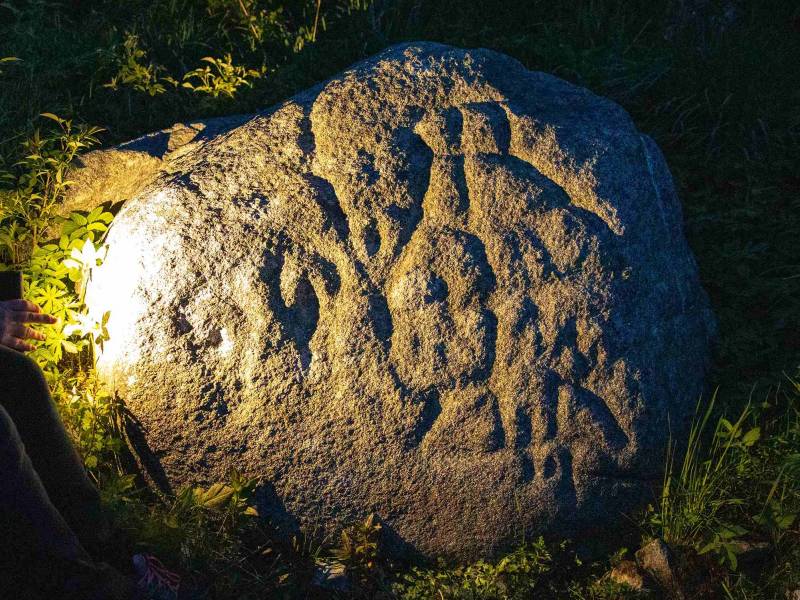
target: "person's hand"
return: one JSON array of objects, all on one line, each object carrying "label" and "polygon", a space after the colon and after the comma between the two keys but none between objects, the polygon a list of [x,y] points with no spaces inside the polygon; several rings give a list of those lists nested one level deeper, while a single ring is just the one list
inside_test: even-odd
[{"label": "person's hand", "polygon": [[45,335],[25,325],[27,323],[53,324],[57,322],[56,317],[42,313],[40,308],[34,303],[24,300],[0,301],[0,345],[22,352],[34,351],[34,346],[24,340],[31,339],[42,341],[46,339]]}]

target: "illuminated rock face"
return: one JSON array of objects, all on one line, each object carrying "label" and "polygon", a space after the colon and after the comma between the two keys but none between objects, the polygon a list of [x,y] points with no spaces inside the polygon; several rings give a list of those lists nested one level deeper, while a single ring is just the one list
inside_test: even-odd
[{"label": "illuminated rock face", "polygon": [[664,159],[653,141],[637,132],[626,113],[614,103],[488,50],[466,51],[430,43],[391,48],[323,84],[169,156],[118,215],[108,238],[111,251],[89,286],[89,302],[95,312],[111,309],[111,337],[99,367],[139,420],[156,479],[170,486],[222,480],[232,467],[267,481],[261,510],[283,524],[297,522],[329,531],[374,512],[388,525],[395,549],[465,557],[491,554],[524,531],[580,535],[620,521],[619,513],[634,509],[659,478],[669,431],[679,434],[701,391],[713,321],[682,231],[680,208]]}]

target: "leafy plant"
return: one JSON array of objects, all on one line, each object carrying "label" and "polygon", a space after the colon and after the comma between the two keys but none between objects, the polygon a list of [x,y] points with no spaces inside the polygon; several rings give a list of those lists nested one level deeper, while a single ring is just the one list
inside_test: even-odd
[{"label": "leafy plant", "polygon": [[[792,526],[796,524],[800,508],[800,408],[796,405],[800,397],[800,383],[788,377],[792,392],[786,396],[790,399],[785,418],[780,420],[781,426],[765,442],[760,463],[757,467],[761,475],[772,472],[773,476],[771,481],[767,480],[770,486],[761,510],[754,517],[754,521],[771,535],[775,544],[780,543]],[[764,465],[772,466],[772,469],[764,468]]]},{"label": "leafy plant", "polygon": [[290,31],[286,24],[283,6],[264,8],[260,7],[257,0],[208,0],[209,12],[213,15],[221,14],[224,19],[246,34],[250,50],[254,51],[270,37],[283,42],[289,37]]},{"label": "leafy plant", "polygon": [[57,123],[58,129],[43,134],[39,128],[23,141],[20,151],[21,158],[14,163],[12,169],[0,171],[0,180],[4,188],[0,191],[0,203],[4,220],[10,220],[11,226],[5,230],[0,238],[0,251],[11,266],[19,266],[29,259],[50,227],[54,225],[68,189],[74,183],[66,177],[76,155],[98,143],[97,135],[103,129],[84,125],[74,126],[72,120],[64,119],[50,113],[43,113],[42,116]]},{"label": "leafy plant", "polygon": [[[73,213],[65,218],[59,214],[68,188],[73,184],[68,178],[69,169],[78,152],[95,144],[99,128],[82,126],[75,129],[70,121],[48,113],[45,117],[57,123],[59,129],[52,133],[42,134],[38,129],[20,145],[22,158],[15,163],[13,169],[1,172],[0,177],[6,186],[2,193],[2,218],[0,222],[0,251],[6,267],[24,271],[24,296],[60,320],[57,324],[40,327],[48,338],[31,354],[52,378],[57,377],[64,353],[75,355],[88,349],[90,342],[102,343],[108,335],[105,329],[106,316],[101,323],[91,323],[83,308],[83,290],[91,269],[101,263],[104,253],[102,240],[113,216],[101,206],[88,213]],[[51,241],[43,242],[45,236],[55,236]]]},{"label": "leafy plant", "polygon": [[533,543],[519,547],[496,562],[491,562],[480,560],[470,565],[451,568],[441,564],[439,569],[429,570],[415,568],[395,586],[395,591],[402,600],[438,598],[445,600],[512,599],[521,599],[530,598],[541,577],[552,569],[552,557],[545,544],[543,538],[539,539]]},{"label": "leafy plant", "polygon": [[374,574],[377,568],[379,551],[379,544],[382,527],[374,514],[370,514],[364,521],[344,529],[341,533],[339,546],[333,550],[332,555],[344,565],[349,575],[361,581],[366,581]]},{"label": "leafy plant", "polygon": [[120,400],[109,394],[98,380],[93,370],[70,374],[63,374],[55,380],[53,387],[53,396],[69,432],[83,458],[86,467],[99,480],[101,469],[108,470],[110,465],[119,465],[119,457],[124,448],[121,432],[123,426],[121,417],[123,408]]},{"label": "leafy plant", "polygon": [[230,484],[217,483],[206,489],[197,487],[192,491],[196,505],[205,509],[216,510],[226,510],[233,519],[241,515],[248,516],[258,516],[257,510],[251,503],[257,482],[255,478],[245,478],[238,471],[234,470],[230,473]]},{"label": "leafy plant", "polygon": [[118,55],[117,60],[118,71],[104,87],[117,91],[122,85],[152,96],[160,95],[166,91],[165,83],[174,85],[178,83],[170,76],[161,76],[167,69],[151,62],[146,62],[147,53],[140,46],[139,37],[131,33],[127,33],[124,41],[117,51]]},{"label": "leafy plant", "polygon": [[754,536],[771,535],[777,544],[795,522],[800,504],[800,481],[794,476],[799,471],[800,419],[791,394],[782,397],[789,404],[786,425],[781,429],[765,415],[782,396],[776,393],[772,403],[767,400],[759,405],[748,402],[734,422],[720,415],[710,436],[706,434],[713,412],[716,394],[711,399],[702,415],[697,414],[690,431],[686,450],[680,470],[676,470],[674,446],[669,452],[659,507],[650,507],[646,519],[651,530],[673,546],[692,546],[701,554],[713,552],[722,564],[735,571],[738,566],[738,555],[747,545],[742,542]]},{"label": "leafy plant", "polygon": [[[240,87],[245,86],[252,87],[252,80],[261,77],[266,70],[256,70],[233,64],[231,56],[228,52],[223,58],[205,57],[202,60],[209,64],[184,74],[183,86],[196,92],[207,94],[215,99],[221,96],[233,98]],[[192,83],[193,78],[200,83]]]},{"label": "leafy plant", "polygon": [[740,541],[743,537],[749,533],[747,529],[736,524],[724,523],[720,522],[711,532],[711,539],[699,549],[699,554],[705,554],[709,552],[714,552],[719,558],[721,563],[728,565],[731,569],[735,571],[738,565],[738,560],[737,555],[741,552],[742,548]]},{"label": "leafy plant", "polygon": [[42,329],[47,335],[45,342],[35,350],[32,356],[48,371],[57,371],[64,352],[74,355],[84,351],[91,354],[91,343],[101,347],[108,338],[106,326],[109,316],[107,311],[98,322],[88,316],[83,300],[84,290],[92,269],[102,264],[106,249],[103,239],[113,216],[101,206],[88,213],[73,212],[65,219],[55,219],[62,227],[62,233],[58,239],[35,248],[29,261],[23,270],[25,274],[25,296],[40,306],[42,310],[57,317],[60,322]]},{"label": "leafy plant", "polygon": [[[230,474],[229,483],[215,483],[208,487],[185,487],[173,497],[166,498],[161,502],[145,504],[140,500],[133,503],[116,500],[119,520],[127,523],[139,545],[157,553],[180,561],[184,569],[203,569],[229,556],[233,557],[242,552],[240,534],[251,524],[256,524],[257,512],[252,504],[252,497],[257,480],[243,478],[235,471]],[[119,490],[125,497],[140,496],[145,492],[123,487]]]}]

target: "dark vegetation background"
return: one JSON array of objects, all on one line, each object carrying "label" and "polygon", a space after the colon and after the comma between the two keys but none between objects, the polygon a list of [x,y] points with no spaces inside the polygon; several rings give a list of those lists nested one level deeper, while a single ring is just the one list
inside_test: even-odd
[{"label": "dark vegetation background", "polygon": [[[721,572],[705,564],[693,567],[711,578],[709,597],[779,598],[800,586],[797,521],[800,441],[796,384],[800,351],[800,6],[786,1],[684,0],[475,1],[471,0],[195,0],[68,1],[12,0],[0,4],[0,56],[20,59],[0,63],[0,167],[13,171],[22,143],[35,129],[51,127],[38,114],[45,112],[103,128],[102,145],[115,144],[180,121],[257,111],[285,98],[394,43],[409,40],[431,40],[466,47],[486,47],[509,54],[531,69],[549,72],[619,102],[664,151],[683,202],[686,232],[720,325],[708,396],[719,387],[705,443],[695,448],[696,467],[718,484],[701,500],[692,474],[677,464],[671,473],[687,497],[672,496],[641,518],[643,537],[659,536],[720,563]],[[190,496],[160,504],[117,471],[116,476],[98,474],[111,506],[130,530],[130,546],[148,544],[189,575],[202,597],[264,597],[259,590],[270,589],[290,597],[337,594],[309,585],[328,546],[309,537],[286,548],[241,524],[238,512],[230,521],[196,511]],[[534,589],[565,597],[621,597],[624,593],[601,576],[611,562],[617,563],[624,553],[579,566],[568,550],[523,543],[504,566],[497,562],[414,573],[380,559],[377,528],[371,523],[359,525],[328,554],[351,567],[351,595],[461,598],[527,597]],[[204,57],[214,57],[245,69],[230,92],[183,87],[184,75],[202,66]],[[767,544],[764,561],[753,573],[746,573],[735,558],[746,553],[736,543]],[[216,584],[196,574],[208,570],[219,575]],[[171,518],[179,533],[163,524]],[[404,587],[392,583],[410,576]]]}]

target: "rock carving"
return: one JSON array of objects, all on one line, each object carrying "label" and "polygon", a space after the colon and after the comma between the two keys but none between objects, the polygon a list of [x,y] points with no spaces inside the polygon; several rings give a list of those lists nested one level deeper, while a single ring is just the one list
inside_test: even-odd
[{"label": "rock carving", "polygon": [[[110,339],[100,361],[100,370],[138,419],[152,468],[165,487],[223,479],[232,467],[270,482],[261,510],[277,523],[306,525],[330,531],[374,511],[393,535],[394,550],[463,557],[490,556],[521,531],[584,535],[607,526],[641,504],[658,480],[668,434],[681,431],[701,390],[714,322],[683,234],[679,202],[662,154],[618,105],[551,76],[525,70],[517,61],[494,52],[416,42],[391,48],[306,92],[251,117],[209,122],[202,139],[178,127],[89,158],[81,177],[100,191],[102,176],[116,177],[115,160],[131,162],[130,151],[147,153],[148,139],[161,140],[135,185],[107,185],[131,196],[110,230],[108,260],[94,273],[87,295],[93,311],[111,310]],[[87,205],[107,200],[98,193],[78,200]]]}]

